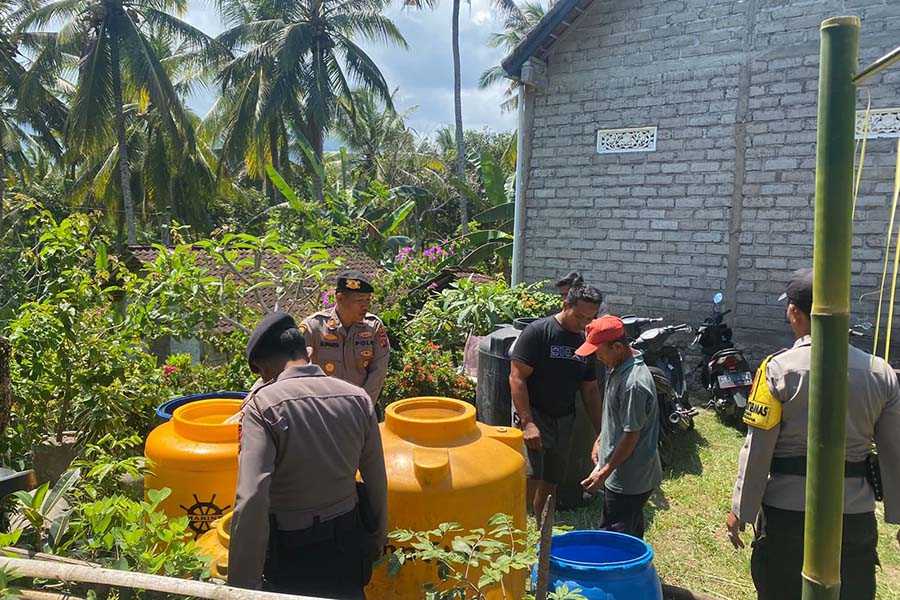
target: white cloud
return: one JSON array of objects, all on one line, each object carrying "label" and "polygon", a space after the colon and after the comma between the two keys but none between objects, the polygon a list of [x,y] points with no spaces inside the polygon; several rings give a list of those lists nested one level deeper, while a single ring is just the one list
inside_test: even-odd
[{"label": "white cloud", "polygon": [[[418,107],[408,118],[409,125],[423,134],[430,134],[442,126],[453,124],[453,83],[451,45],[451,0],[443,0],[435,10],[417,11],[392,6],[386,13],[397,25],[409,44],[408,50],[371,43],[362,44],[381,68],[390,86],[399,89],[397,101],[399,111]],[[515,115],[500,111],[504,88],[502,83],[488,90],[478,90],[478,78],[482,72],[502,59],[505,50],[489,48],[487,42],[490,34],[502,28],[501,21],[491,6],[490,0],[472,0],[471,5],[463,4],[460,17],[460,42],[462,62],[463,108],[464,125],[468,128],[489,128],[495,130],[511,130],[515,124]],[[214,34],[222,31],[222,24],[210,0],[191,0],[186,20],[208,33]],[[200,114],[205,114],[212,102],[211,92],[205,92],[192,99],[189,104]]]}]

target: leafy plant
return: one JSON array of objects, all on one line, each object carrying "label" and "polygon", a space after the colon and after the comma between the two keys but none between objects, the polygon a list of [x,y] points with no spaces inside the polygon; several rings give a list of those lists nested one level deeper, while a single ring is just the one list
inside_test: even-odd
[{"label": "leafy plant", "polygon": [[33,491],[18,491],[13,494],[14,506],[20,513],[11,520],[10,527],[11,531],[22,530],[26,543],[38,551],[43,551],[48,548],[55,548],[66,533],[69,524],[70,512],[67,497],[80,477],[80,472],[77,468],[65,472],[51,489],[49,483],[45,483]]},{"label": "leafy plant", "polygon": [[475,384],[467,377],[457,371],[453,361],[453,354],[430,342],[412,342],[403,348],[398,367],[390,371],[386,379],[380,400],[387,404],[397,400],[419,396],[439,396],[450,397],[474,403],[475,399]]},{"label": "leafy plant", "polygon": [[0,568],[0,600],[16,600],[21,597],[21,591],[12,584],[18,577],[14,574],[4,569]]},{"label": "leafy plant", "polygon": [[73,493],[77,500],[87,501],[118,494],[133,495],[134,485],[127,482],[140,482],[148,470],[148,461],[140,452],[144,442],[140,436],[133,435],[122,438],[108,434],[95,443],[87,445],[79,458],[72,463],[72,467],[80,469],[82,476],[81,483]]},{"label": "leafy plant", "polygon": [[[517,529],[510,515],[499,513],[488,519],[488,528],[478,528],[466,531],[457,523],[443,523],[428,531],[397,530],[389,534],[390,539],[400,545],[387,558],[388,575],[395,576],[408,564],[422,562],[436,565],[437,581],[427,583],[424,590],[426,600],[484,600],[490,592],[499,589],[504,598],[510,598],[504,581],[507,576],[518,571],[529,573],[537,561],[537,548],[539,533],[532,525],[526,530]],[[570,589],[564,584],[548,594],[549,600],[586,600],[578,588]],[[534,596],[526,593],[525,600],[534,600]]]},{"label": "leafy plant", "polygon": [[536,562],[537,531],[533,529],[528,531],[517,529],[510,515],[496,514],[488,520],[487,528],[478,528],[466,531],[457,523],[442,523],[432,530],[419,532],[404,530],[393,531],[388,536],[400,546],[388,557],[388,573],[397,575],[405,564],[422,561],[435,563],[438,581],[427,584],[425,590],[427,600],[483,600],[489,591],[499,588],[505,597],[509,597],[503,578],[517,571],[528,571]]},{"label": "leafy plant", "polygon": [[559,308],[559,297],[541,291],[543,282],[511,287],[503,280],[485,283],[477,283],[468,278],[455,283],[425,304],[409,325],[410,337],[431,340],[443,347],[458,350],[462,348],[468,335],[488,335],[498,323],[512,323],[515,318],[542,317]]},{"label": "leafy plant", "polygon": [[186,516],[174,519],[167,517],[158,507],[170,494],[170,489],[148,491],[148,501],[135,501],[120,494],[81,504],[72,519],[71,534],[63,548],[69,554],[119,569],[179,577],[206,576],[207,564],[198,554]]}]

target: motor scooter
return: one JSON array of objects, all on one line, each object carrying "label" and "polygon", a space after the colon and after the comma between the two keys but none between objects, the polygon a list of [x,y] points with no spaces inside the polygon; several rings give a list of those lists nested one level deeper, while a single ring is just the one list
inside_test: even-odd
[{"label": "motor scooter", "polygon": [[753,381],[753,374],[749,364],[742,352],[734,347],[731,327],[723,320],[731,311],[721,311],[720,306],[724,298],[720,291],[713,296],[714,307],[712,315],[706,318],[701,326],[697,328],[695,337],[691,345],[700,345],[702,357],[699,366],[701,383],[708,391],[710,395],[708,407],[714,409],[722,418],[740,420],[746,407]]},{"label": "motor scooter", "polygon": [[643,358],[653,377],[656,385],[659,408],[661,442],[673,432],[688,430],[694,427],[693,417],[697,414],[697,410],[690,406],[681,350],[675,346],[667,343],[670,337],[678,332],[691,331],[691,327],[686,324],[648,328],[649,325],[663,322],[662,318],[650,318],[629,315],[621,317],[633,349],[643,352]]}]

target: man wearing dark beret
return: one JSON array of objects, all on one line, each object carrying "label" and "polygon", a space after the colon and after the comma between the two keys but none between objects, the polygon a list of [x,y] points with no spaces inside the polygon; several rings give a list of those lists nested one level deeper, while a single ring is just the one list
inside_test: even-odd
[{"label": "man wearing dark beret", "polygon": [[[387,516],[387,485],[381,437],[373,402],[362,388],[328,376],[309,360],[306,340],[292,318],[284,313],[269,314],[251,335],[247,349],[247,359],[252,371],[266,381],[249,395],[242,408],[237,492],[231,530],[227,583],[233,586],[325,598],[362,599],[371,574],[372,565],[386,542]],[[365,481],[365,494],[361,494],[356,479],[357,470]]]},{"label": "man wearing dark beret", "polygon": [[304,334],[311,349],[311,361],[322,368],[325,373],[364,388],[377,407],[379,398],[388,369],[390,345],[386,329],[378,317],[368,312],[374,289],[367,277],[358,271],[348,270],[339,274],[336,281],[335,306],[320,311],[306,318],[300,327]]}]

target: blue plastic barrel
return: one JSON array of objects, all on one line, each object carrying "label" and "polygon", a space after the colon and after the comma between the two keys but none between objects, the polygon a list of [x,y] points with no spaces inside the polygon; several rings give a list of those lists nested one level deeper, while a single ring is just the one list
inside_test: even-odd
[{"label": "blue plastic barrel", "polygon": [[604,531],[573,531],[553,537],[550,556],[549,581],[551,591],[564,585],[571,591],[577,588],[581,589],[581,594],[589,600],[662,600],[662,589],[653,561],[653,549],[644,541],[626,534]]},{"label": "blue plastic barrel", "polygon": [[172,417],[172,413],[178,408],[191,402],[210,399],[244,399],[248,392],[224,391],[181,396],[169,399],[158,406],[156,410],[156,415],[160,422],[164,422],[169,421]]}]

